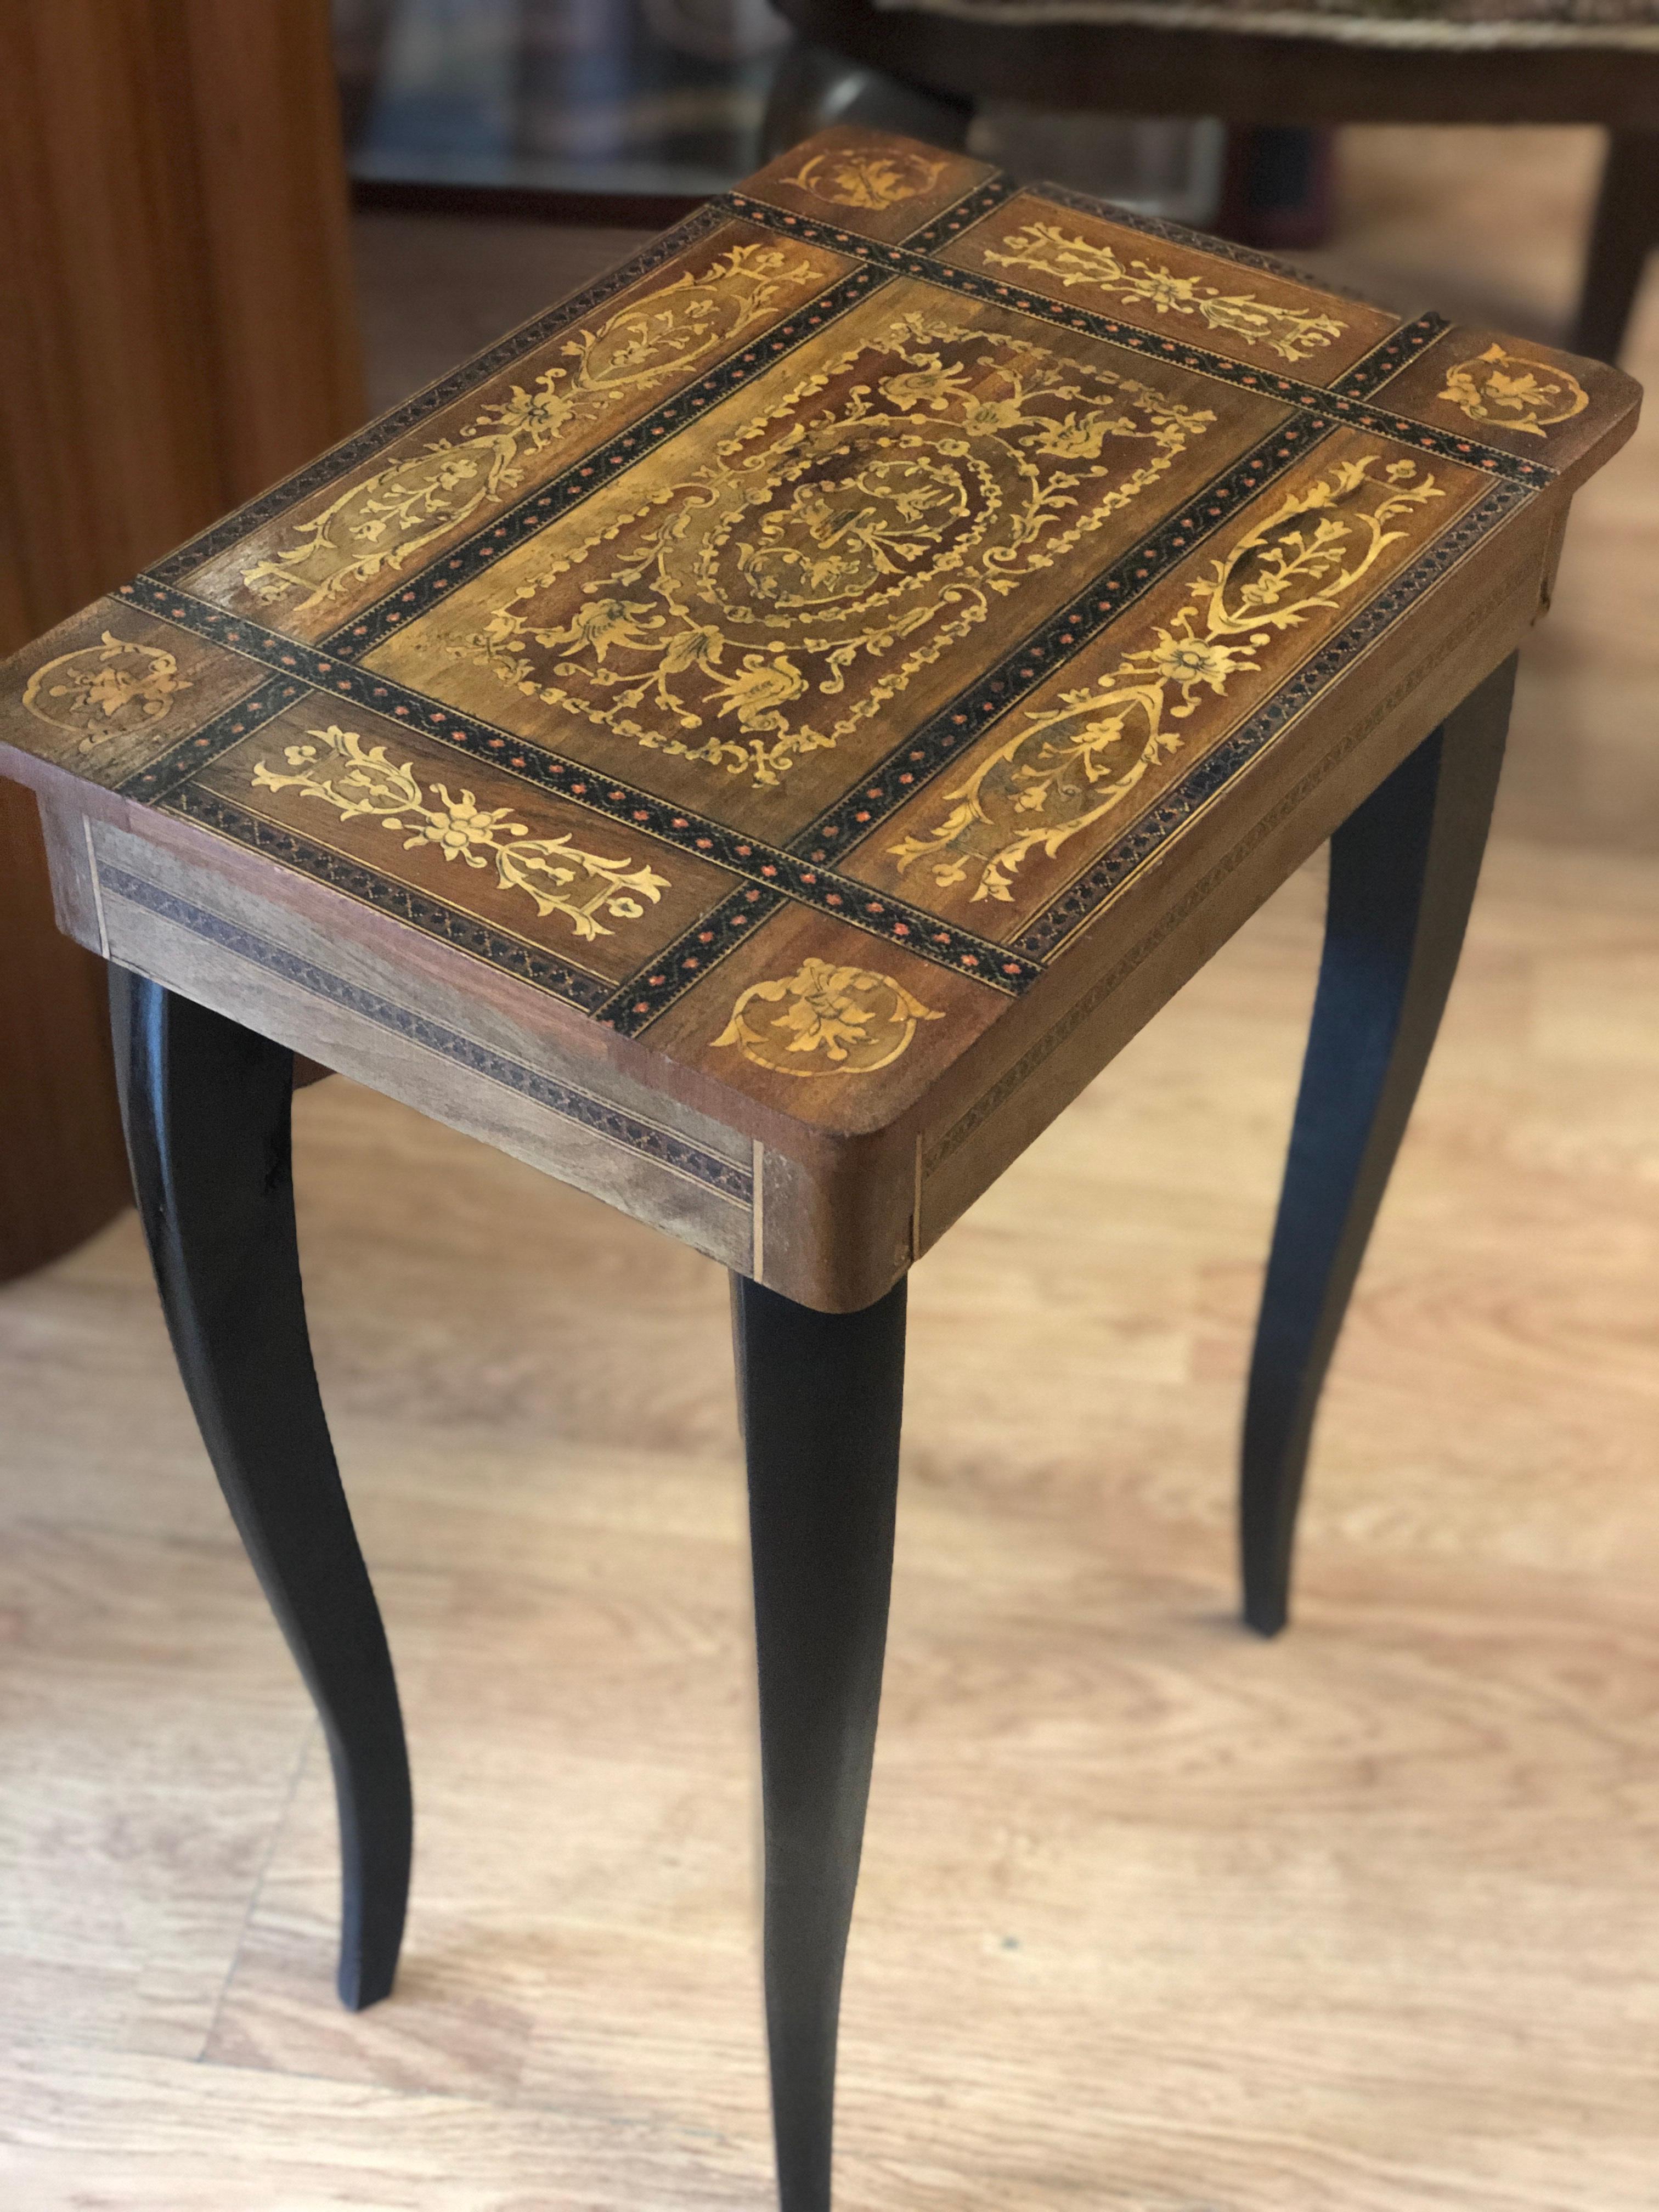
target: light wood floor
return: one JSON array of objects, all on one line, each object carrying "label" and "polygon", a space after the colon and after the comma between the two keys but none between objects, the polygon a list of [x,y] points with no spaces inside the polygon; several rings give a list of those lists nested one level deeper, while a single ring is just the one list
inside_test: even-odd
[{"label": "light wood floor", "polygon": [[[1296,879],[916,1272],[905,1477],[887,1698],[845,2015],[840,2205],[857,2212],[1650,2212],[1659,2198],[1659,425],[1581,501],[1556,617],[1528,653],[1503,818],[1444,1035],[1339,1359],[1319,1443],[1295,1632],[1264,1647],[1233,1626],[1230,1474],[1243,1362],[1317,951],[1318,877]],[[405,1970],[394,2001],[356,2020],[333,2003],[334,1842],[325,1754],[192,1435],[130,1218],[0,1304],[0,2203],[18,2212],[567,2212],[763,2211],[769,2186],[753,1921],[750,1655],[723,1283],[714,1267],[518,1166],[335,1080],[299,1103],[303,1228],[319,1364],[400,1668],[416,1762],[420,1844]],[[1371,133],[1352,149],[1347,243],[1330,267],[1541,332],[1564,315],[1590,149],[1576,134]],[[441,366],[627,242],[366,223],[365,299],[384,397]],[[1659,366],[1659,283],[1631,361]]]}]

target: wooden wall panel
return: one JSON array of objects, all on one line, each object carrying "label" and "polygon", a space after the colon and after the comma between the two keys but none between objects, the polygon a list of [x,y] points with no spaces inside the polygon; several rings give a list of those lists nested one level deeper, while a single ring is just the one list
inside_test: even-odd
[{"label": "wooden wall panel", "polygon": [[[365,412],[349,270],[346,193],[325,0],[5,0],[8,66],[0,75],[0,649],[10,650],[350,429]],[[42,1263],[90,1232],[123,1202],[125,1190],[97,965],[54,931],[33,800],[10,787],[0,794],[0,1280]]]}]

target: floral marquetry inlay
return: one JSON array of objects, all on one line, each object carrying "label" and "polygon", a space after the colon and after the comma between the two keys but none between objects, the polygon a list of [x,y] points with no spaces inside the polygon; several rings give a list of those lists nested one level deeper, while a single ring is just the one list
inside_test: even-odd
[{"label": "floral marquetry inlay", "polygon": [[811,283],[813,269],[799,257],[768,243],[732,248],[702,276],[684,275],[617,311],[595,327],[579,329],[561,348],[570,366],[556,366],[482,410],[456,439],[442,439],[349,486],[318,514],[294,526],[294,543],[242,571],[241,582],[256,598],[304,615],[376,577],[398,572],[438,537],[504,504],[523,479],[526,459],[556,442],[572,443],[620,398],[637,398],[701,365],[772,313],[785,289]]},{"label": "floral marquetry inlay", "polygon": [[1542,438],[1549,428],[1574,418],[1589,405],[1589,393],[1571,373],[1542,362],[1510,353],[1496,342],[1484,352],[1451,368],[1439,398],[1455,404],[1472,421]]},{"label": "floral marquetry inlay", "polygon": [[119,640],[106,629],[100,641],[47,661],[31,675],[22,695],[22,706],[40,721],[78,735],[77,753],[88,755],[116,738],[153,726],[166,718],[177,695],[191,687],[179,674],[175,656],[162,648]]},{"label": "floral marquetry inlay", "polygon": [[932,192],[949,165],[946,159],[933,159],[909,148],[854,147],[812,155],[796,173],[781,180],[829,204],[877,213]]},{"label": "floral marquetry inlay", "polygon": [[892,1063],[909,1047],[918,1023],[944,1018],[889,976],[809,956],[792,976],[753,983],[738,997],[726,1030],[713,1041],[717,1047],[735,1046],[757,1066],[793,1076],[867,1074]]},{"label": "floral marquetry inlay", "polygon": [[902,693],[918,672],[961,644],[1009,594],[1156,483],[1215,418],[1135,378],[936,313],[911,311],[796,384],[774,408],[742,423],[695,471],[653,488],[646,500],[586,541],[562,545],[495,604],[486,624],[448,648],[521,694],[611,730],[640,745],[773,786],[802,755],[832,747]]},{"label": "floral marquetry inlay", "polygon": [[1054,223],[1034,222],[1008,235],[1000,252],[988,246],[983,258],[991,264],[1041,273],[1068,290],[1078,285],[1092,289],[1114,300],[1138,304],[1158,313],[1200,318],[1206,328],[1225,331],[1247,344],[1261,345],[1293,364],[1342,337],[1347,325],[1328,313],[1266,302],[1249,292],[1227,292],[1194,276],[1176,274],[1165,265],[1135,258],[1126,266],[1110,246],[1067,235]]},{"label": "floral marquetry inlay", "polygon": [[293,791],[336,809],[343,822],[368,819],[403,837],[404,851],[430,847],[448,863],[459,860],[475,871],[492,866],[501,889],[526,896],[544,918],[556,912],[569,920],[577,937],[586,940],[612,933],[602,919],[634,922],[669,888],[668,880],[644,866],[631,869],[627,860],[606,860],[575,847],[568,836],[537,839],[509,807],[481,808],[470,790],[453,796],[441,782],[423,787],[409,763],[395,765],[383,745],[366,746],[359,734],[333,726],[306,732],[313,743],[285,747],[286,773],[259,760],[252,772],[254,787],[274,792]]},{"label": "floral marquetry inlay", "polygon": [[1319,610],[1340,608],[1389,548],[1405,536],[1407,518],[1444,494],[1413,462],[1370,456],[1329,467],[1316,482],[1290,495],[1193,583],[1176,618],[1092,684],[1062,694],[1056,707],[1025,714],[1023,726],[941,800],[942,815],[932,828],[890,848],[901,870],[924,864],[941,890],[971,879],[973,900],[1011,901],[1013,876],[1035,853],[1053,860],[1073,838],[1120,807],[1157,764],[1182,750],[1182,724],[1196,712],[1205,693],[1221,698],[1240,672],[1261,673],[1270,664],[1258,658]]},{"label": "floral marquetry inlay", "polygon": [[1407,317],[1236,247],[855,121],[790,147],[738,187],[64,620],[0,665],[0,768],[46,797],[62,915],[82,940],[171,986],[307,1014],[294,1036],[665,1226],[726,1267],[832,1312],[879,1296],[1115,1046],[1452,703],[1462,680],[1504,662],[1537,610],[1571,499],[1634,428],[1638,392],[1615,368],[1429,313]]}]

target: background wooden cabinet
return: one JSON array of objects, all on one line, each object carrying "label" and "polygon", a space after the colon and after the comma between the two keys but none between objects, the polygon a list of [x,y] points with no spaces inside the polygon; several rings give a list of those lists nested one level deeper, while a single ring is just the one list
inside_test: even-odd
[{"label": "background wooden cabinet", "polygon": [[[12,649],[353,428],[365,413],[350,276],[346,188],[325,0],[7,0],[8,57],[0,87],[0,649]],[[41,1264],[93,1231],[125,1200],[127,1176],[114,1112],[100,964],[55,932],[33,799],[0,783],[0,1279]]]}]

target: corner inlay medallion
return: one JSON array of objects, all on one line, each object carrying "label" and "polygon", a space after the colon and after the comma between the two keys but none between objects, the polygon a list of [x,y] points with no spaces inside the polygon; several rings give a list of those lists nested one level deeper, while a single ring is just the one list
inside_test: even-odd
[{"label": "corner inlay medallion", "polygon": [[586,940],[613,933],[599,917],[637,921],[645,911],[641,901],[657,902],[670,882],[647,867],[630,868],[627,860],[607,860],[575,847],[568,836],[535,839],[525,823],[511,820],[511,807],[479,808],[471,790],[454,797],[441,782],[423,787],[409,764],[394,765],[383,745],[366,746],[359,734],[331,726],[306,732],[315,743],[285,747],[289,773],[275,772],[264,759],[253,765],[252,786],[276,793],[291,789],[336,808],[343,822],[370,817],[384,830],[404,834],[405,852],[429,845],[448,863],[459,859],[471,869],[483,869],[493,860],[499,887],[528,896],[543,918],[557,912],[569,920],[578,938]]},{"label": "corner inlay medallion", "polygon": [[1571,373],[1540,361],[1511,354],[1496,342],[1484,352],[1453,367],[1438,397],[1456,405],[1471,421],[1542,438],[1550,428],[1575,417],[1589,405],[1589,394]]},{"label": "corner inlay medallion", "polygon": [[43,664],[30,676],[21,702],[38,720],[78,735],[77,752],[84,756],[119,737],[154,726],[167,716],[176,695],[191,688],[189,680],[179,676],[175,657],[162,648],[121,641],[106,629],[99,644],[85,647]]},{"label": "corner inlay medallion", "polygon": [[793,1076],[866,1074],[891,1064],[908,1048],[919,1022],[943,1019],[890,977],[853,966],[839,966],[810,956],[792,976],[751,984],[738,999],[726,1028],[714,1042],[716,1047],[738,1046],[744,1057],[761,1067]]},{"label": "corner inlay medallion", "polygon": [[830,204],[877,213],[932,192],[949,165],[945,159],[932,159],[913,149],[854,147],[812,155],[797,173],[781,180]]}]

